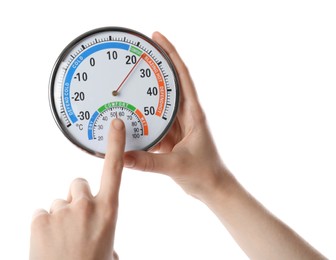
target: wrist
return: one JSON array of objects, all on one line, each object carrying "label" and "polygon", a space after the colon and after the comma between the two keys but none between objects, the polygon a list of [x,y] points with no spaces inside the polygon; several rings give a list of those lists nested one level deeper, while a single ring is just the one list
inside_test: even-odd
[{"label": "wrist", "polygon": [[240,186],[239,182],[236,179],[228,169],[224,165],[217,174],[217,179],[209,189],[205,192],[199,195],[198,198],[211,209],[213,210],[219,205],[223,206],[228,204],[233,198]]}]

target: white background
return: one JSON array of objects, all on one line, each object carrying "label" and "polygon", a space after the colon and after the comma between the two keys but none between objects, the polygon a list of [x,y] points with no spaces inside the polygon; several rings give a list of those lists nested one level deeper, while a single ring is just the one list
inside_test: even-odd
[{"label": "white background", "polygon": [[[1,1],[0,8],[1,38],[0,43],[1,89],[0,156],[0,259],[28,259],[31,214],[37,208],[48,208],[54,199],[66,197],[70,182],[77,177],[84,177],[90,182],[93,191],[97,193],[103,161],[86,154],[75,147],[62,135],[53,120],[48,104],[48,83],[51,70],[58,55],[71,40],[86,31],[103,26],[122,26],[132,28],[150,36],[153,31],[159,30],[173,42],[190,69],[219,150],[225,162],[242,184],[270,210],[331,259],[336,257],[336,209],[336,122],[336,1],[285,0],[281,1],[174,1],[133,1],[55,1]],[[121,189],[120,210],[116,239],[116,247],[121,259],[214,259],[247,259],[213,214],[202,204],[187,195],[169,178],[161,175],[125,170]]]}]

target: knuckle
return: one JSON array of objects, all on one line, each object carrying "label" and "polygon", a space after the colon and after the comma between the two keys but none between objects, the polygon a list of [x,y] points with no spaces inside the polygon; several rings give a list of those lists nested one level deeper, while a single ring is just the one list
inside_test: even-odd
[{"label": "knuckle", "polygon": [[119,201],[118,194],[117,196],[113,196],[108,198],[103,199],[99,201],[100,205],[99,209],[100,208],[108,215],[115,214],[119,206]]},{"label": "knuckle", "polygon": [[103,211],[102,215],[107,222],[111,222],[110,221],[115,219],[117,215],[118,210],[117,207],[114,207],[110,205],[110,206],[105,208],[104,210],[103,208],[104,213]]},{"label": "knuckle", "polygon": [[143,171],[148,172],[154,171],[153,170],[155,167],[154,163],[155,165],[155,163],[152,157],[148,156],[146,156],[144,160],[143,169]]},{"label": "knuckle", "polygon": [[115,172],[121,172],[123,168],[123,160],[118,160],[114,161],[114,162],[112,166],[112,171]]},{"label": "knuckle", "polygon": [[72,181],[72,185],[79,183],[87,183],[89,182],[85,179],[80,177],[78,178],[77,178]]},{"label": "knuckle", "polygon": [[88,215],[92,213],[94,207],[94,203],[93,202],[90,198],[84,196],[79,198],[74,202],[74,204],[75,208],[80,212],[85,215]]},{"label": "knuckle", "polygon": [[117,157],[108,158],[104,159],[109,161],[109,165],[108,170],[114,172],[118,172],[122,171],[124,165],[123,156],[119,157],[119,156]]},{"label": "knuckle", "polygon": [[49,224],[49,216],[46,214],[41,214],[35,217],[34,217],[31,223],[31,229],[32,231],[39,230],[46,228]]},{"label": "knuckle", "polygon": [[107,195],[102,193],[97,193],[99,194],[95,197],[98,198],[97,202],[101,208],[108,209],[111,207],[118,207],[118,195],[115,195],[111,193]]},{"label": "knuckle", "polygon": [[59,199],[56,199],[52,202],[51,207],[51,209],[55,209],[53,208],[60,206],[64,203],[64,200]]},{"label": "knuckle", "polygon": [[[102,228],[106,230],[110,230],[110,229],[115,227],[116,225],[118,213],[118,207],[113,206],[113,205],[106,202],[107,201],[99,200],[97,204],[96,210],[95,213],[97,223],[99,222]],[[91,215],[89,219],[92,219]],[[86,219],[83,220],[86,221]]]}]

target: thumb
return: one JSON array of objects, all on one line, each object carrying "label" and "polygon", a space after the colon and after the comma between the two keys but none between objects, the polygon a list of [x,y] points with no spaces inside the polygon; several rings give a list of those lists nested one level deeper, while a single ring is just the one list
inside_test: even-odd
[{"label": "thumb", "polygon": [[143,151],[131,151],[124,154],[124,167],[137,170],[148,172],[153,172],[160,173],[168,175],[174,167],[176,160],[174,154],[171,153],[167,154],[162,154],[154,153]]}]

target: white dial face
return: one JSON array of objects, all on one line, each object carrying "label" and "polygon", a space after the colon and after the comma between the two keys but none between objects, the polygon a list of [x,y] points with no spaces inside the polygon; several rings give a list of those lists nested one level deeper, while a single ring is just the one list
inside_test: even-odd
[{"label": "white dial face", "polygon": [[68,139],[81,148],[92,154],[103,157],[105,153],[107,144],[107,135],[111,120],[119,118],[124,121],[126,128],[126,151],[133,150],[144,150],[151,147],[161,140],[173,122],[178,106],[179,91],[178,80],[173,66],[168,57],[152,40],[137,32],[126,29],[114,27],[109,27],[91,31],[79,37],[67,46],[60,56],[53,70],[50,83],[50,103],[56,122]]}]

